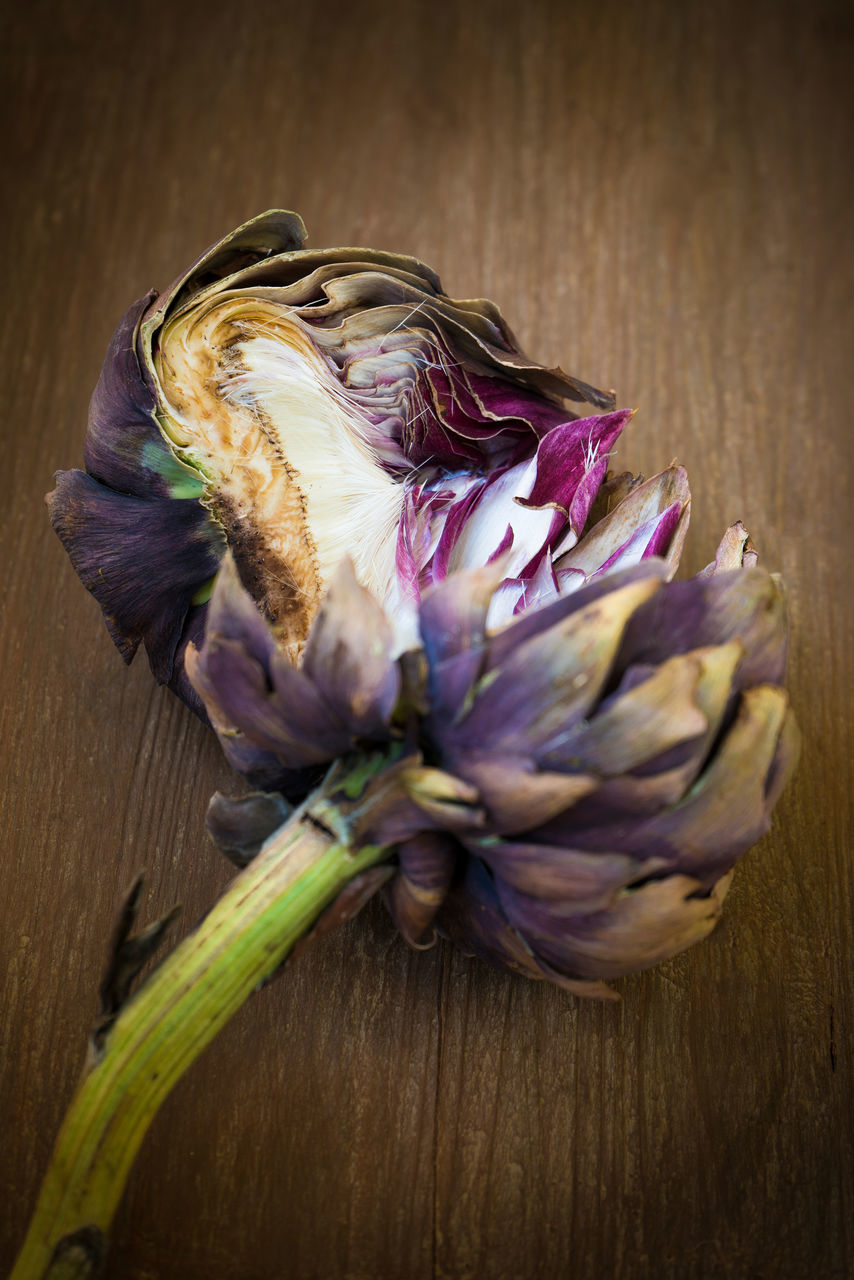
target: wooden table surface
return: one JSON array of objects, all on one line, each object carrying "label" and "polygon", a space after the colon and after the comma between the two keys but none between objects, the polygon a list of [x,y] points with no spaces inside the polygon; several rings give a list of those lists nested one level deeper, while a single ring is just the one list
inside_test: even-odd
[{"label": "wooden table surface", "polygon": [[27,1],[4,19],[6,287],[0,318],[3,453],[2,728],[3,775],[1,1264],[12,1260],[81,1065],[107,943],[120,899],[138,869],[146,868],[145,921],[181,900],[185,932],[226,885],[231,872],[202,832],[206,802],[213,789],[236,789],[212,735],[151,679],[142,658],[126,671],[50,528],[41,499],[55,469],[80,464],[87,404],[111,330],[127,304],[152,285],[163,286],[206,245],[254,213],[278,204],[304,215],[312,245],[364,244],[416,254],[436,267],[451,295],[495,298],[530,353],[619,392],[619,403],[640,407],[615,461],[648,474],[678,457],[692,474],[694,505],[686,568],[705,564],[725,524],[743,518],[768,565],[786,575],[792,614],[791,687],[806,751],[769,834],[740,867],[722,925],[709,941],[655,971],[621,982],[622,1003],[604,1006],[496,972],[445,949],[409,952],[377,902],[252,1000],[173,1093],[147,1140],[115,1227],[110,1280],[367,1280],[849,1276],[854,1274],[851,925],[852,508],[852,10],[840,3],[505,2],[248,0],[155,6]]}]

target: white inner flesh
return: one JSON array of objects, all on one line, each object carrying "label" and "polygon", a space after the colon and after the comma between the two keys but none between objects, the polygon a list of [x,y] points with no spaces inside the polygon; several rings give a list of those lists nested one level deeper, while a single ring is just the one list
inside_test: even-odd
[{"label": "white inner flesh", "polygon": [[[184,314],[165,329],[158,358],[158,373],[171,416],[167,428],[179,446],[231,503],[235,519],[246,521],[294,573],[294,585],[308,587],[307,571],[325,589],[334,570],[346,555],[352,559],[358,579],[385,604],[396,600],[395,552],[404,488],[383,469],[363,438],[369,424],[361,418],[301,324],[281,306],[266,300],[225,298],[203,312]],[[309,549],[303,530],[306,526],[314,548]],[[311,555],[315,569],[308,569],[307,556]]]},{"label": "white inner flesh", "polygon": [[395,582],[395,551],[404,487],[381,469],[363,438],[363,423],[346,401],[335,378],[308,344],[301,349],[259,334],[240,344],[242,370],[228,376],[222,388],[229,403],[263,413],[305,499],[309,528],[316,545],[319,571],[325,583],[345,555],[352,559],[358,579],[383,602],[390,600]]},{"label": "white inner flesh", "polygon": [[478,503],[469,517],[451,555],[450,566],[451,572],[486,564],[495,553],[505,535],[508,525],[512,530],[513,538],[505,570],[507,578],[518,575],[547,539],[554,520],[554,511],[550,508],[535,509],[523,506],[515,499],[529,497],[536,477],[536,459],[532,458],[515,466],[489,486],[484,498]]}]

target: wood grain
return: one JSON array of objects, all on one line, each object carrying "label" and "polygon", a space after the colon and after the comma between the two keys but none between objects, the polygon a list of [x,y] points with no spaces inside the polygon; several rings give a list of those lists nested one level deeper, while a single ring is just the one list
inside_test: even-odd
[{"label": "wood grain", "polygon": [[196,2],[160,7],[34,1],[9,11],[4,27],[6,299],[1,311],[4,577],[0,606],[3,651],[3,1015],[0,1180],[3,1264],[12,1260],[82,1060],[107,940],[120,898],[139,867],[147,868],[146,919],[182,901],[181,933],[211,904],[230,874],[201,831],[207,796],[230,776],[206,730],[152,682],[142,660],[125,671],[48,525],[41,501],[55,468],[80,464],[87,401],[114,323],[131,298],[168,281],[208,243],[253,213],[276,204],[302,212],[314,246],[359,242],[416,254],[436,267],[452,295],[494,297],[531,353],[620,392],[620,403],[641,407],[615,462],[650,473],[678,455],[694,479],[688,569],[704,564],[725,524],[743,518],[769,566],[784,572],[792,610],[791,690],[805,732],[805,757],[768,836],[739,870],[722,926],[708,942],[658,970],[621,983],[622,1004],[603,1007],[493,972],[447,951],[408,953],[379,906],[315,949],[246,1007],[171,1097],[146,1143],[117,1224],[107,1276],[129,1280],[276,1280],[288,1278],[532,1280],[536,1277],[843,1277],[854,1274],[851,926],[852,592],[851,588],[852,92],[853,14],[843,3],[548,3]]}]

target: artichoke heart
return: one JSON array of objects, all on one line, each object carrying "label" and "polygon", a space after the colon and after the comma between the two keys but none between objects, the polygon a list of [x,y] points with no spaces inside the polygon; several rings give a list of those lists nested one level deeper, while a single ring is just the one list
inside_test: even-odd
[{"label": "artichoke heart", "polygon": [[155,353],[155,365],[162,395],[159,419],[181,457],[206,477],[206,502],[221,523],[246,581],[289,646],[301,646],[333,572],[344,556],[351,556],[359,579],[381,600],[392,604],[395,582],[395,549],[404,491],[401,479],[382,466],[365,439],[370,425],[352,403],[304,324],[289,308],[264,299],[245,298],[224,296],[185,311],[162,329]]}]

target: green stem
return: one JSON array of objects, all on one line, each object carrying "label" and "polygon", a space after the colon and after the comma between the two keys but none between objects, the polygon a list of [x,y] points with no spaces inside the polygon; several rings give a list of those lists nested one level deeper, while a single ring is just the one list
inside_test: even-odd
[{"label": "green stem", "polygon": [[304,807],[268,842],[246,870],[240,874],[195,931],[171,953],[119,1013],[96,1060],[79,1087],[59,1135],[31,1224],[10,1280],[85,1280],[98,1274],[104,1258],[108,1230],[138,1148],[161,1103],[187,1068],[264,979],[271,975],[328,904],[353,877],[384,858],[388,851],[375,845],[350,850],[343,823],[335,836],[328,829],[329,806],[326,802],[322,827]]}]

